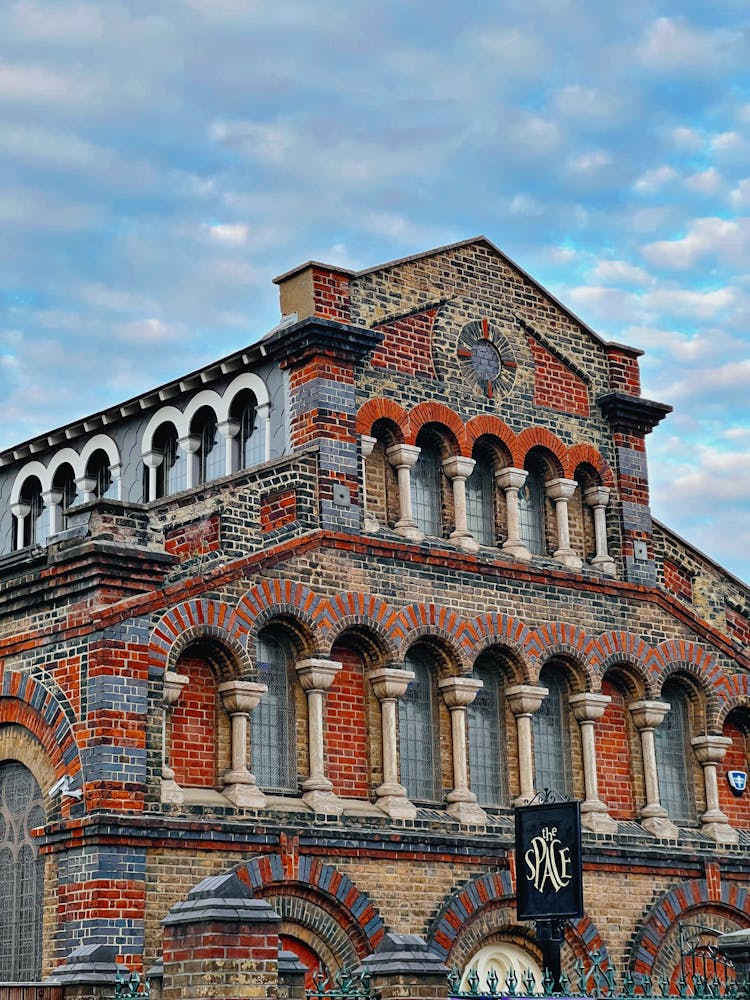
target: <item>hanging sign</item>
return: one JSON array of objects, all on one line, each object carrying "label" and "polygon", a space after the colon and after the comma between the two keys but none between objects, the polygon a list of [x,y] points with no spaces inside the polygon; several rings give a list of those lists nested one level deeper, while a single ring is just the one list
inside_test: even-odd
[{"label": "hanging sign", "polygon": [[583,916],[582,865],[580,802],[572,801],[519,807],[515,811],[515,834],[517,897],[517,916],[519,920],[541,920],[551,918],[575,918]]}]

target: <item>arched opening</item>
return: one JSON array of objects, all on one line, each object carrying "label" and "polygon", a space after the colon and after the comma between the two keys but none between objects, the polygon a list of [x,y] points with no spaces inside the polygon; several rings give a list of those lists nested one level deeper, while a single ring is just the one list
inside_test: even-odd
[{"label": "arched opening", "polygon": [[568,697],[569,691],[567,682],[559,667],[547,663],[540,673],[539,684],[549,690],[533,717],[535,780],[537,790],[551,789],[563,794],[573,794],[573,780],[571,759]]},{"label": "arched opening", "polygon": [[48,533],[48,517],[42,496],[42,489],[40,480],[35,476],[30,476],[25,480],[19,496],[19,504],[20,512],[16,515],[15,548],[22,548],[37,544],[43,545],[46,541]]},{"label": "arched opening", "polygon": [[469,749],[470,783],[480,805],[490,807],[507,806],[508,798],[507,763],[505,759],[506,744],[504,718],[504,678],[492,654],[484,654],[477,659],[472,675],[484,684],[467,710],[467,722]]},{"label": "arched opening", "polygon": [[437,803],[441,798],[441,776],[436,695],[435,664],[427,650],[418,647],[410,650],[404,661],[406,669],[414,672],[414,679],[398,702],[400,779],[407,791],[408,798],[416,802]]},{"label": "arched opening", "polygon": [[420,448],[420,453],[411,473],[411,496],[413,517],[419,529],[427,536],[443,537],[441,482],[442,476],[441,454],[438,443],[432,435],[421,432],[417,442]]},{"label": "arched opening", "polygon": [[114,482],[111,470],[109,457],[103,449],[96,449],[89,458],[85,473],[87,481],[86,488],[92,499],[112,498],[114,494]]},{"label": "arched opening", "polygon": [[527,480],[518,493],[519,535],[522,542],[532,554],[541,555],[547,553],[546,527],[546,503],[545,484],[547,476],[547,466],[540,455],[532,451],[527,458],[524,467],[527,472]]},{"label": "arched opening", "polygon": [[641,774],[636,791],[634,760],[641,760],[640,740],[628,708],[628,702],[634,700],[626,685],[623,674],[613,671],[607,674],[602,683],[601,693],[612,698],[602,717],[596,724],[597,771],[602,799],[607,803],[610,816],[617,821],[631,820],[635,817],[636,801],[644,799],[645,791]]},{"label": "arched opening", "polygon": [[225,475],[225,457],[221,442],[215,413],[210,407],[205,406],[200,408],[194,417],[191,426],[191,436],[198,438],[198,445],[196,453],[196,485],[201,485]]},{"label": "arched opening", "polygon": [[186,647],[177,662],[175,670],[189,678],[172,710],[170,763],[175,773],[175,779],[182,788],[218,788],[220,774],[229,764],[229,720],[220,703],[212,652],[205,640],[197,640]]},{"label": "arched opening", "polygon": [[68,514],[77,499],[77,487],[74,470],[69,463],[64,463],[56,470],[52,484],[53,492],[59,495],[60,525],[61,530],[68,527]]},{"label": "arched opening", "polygon": [[534,977],[535,986],[533,992],[541,990],[543,973],[536,959],[526,950],[511,942],[498,941],[481,948],[471,959],[464,969],[461,979],[459,990],[464,993],[469,993],[474,990],[480,995],[495,992],[500,996],[506,996],[512,983],[514,992],[520,995],[528,995],[523,983],[530,975]]},{"label": "arched opening", "polygon": [[267,791],[283,794],[297,793],[296,722],[292,649],[285,635],[272,629],[265,629],[258,638],[256,650],[257,680],[268,687],[251,717],[252,768],[259,786]]},{"label": "arched opening", "polygon": [[160,456],[159,463],[156,467],[156,481],[155,496],[150,499],[157,499],[172,495],[186,488],[186,470],[184,458],[178,444],[178,432],[172,423],[166,423],[159,427],[153,438],[153,451]]},{"label": "arched opening", "polygon": [[371,685],[366,684],[363,655],[347,641],[338,641],[331,650],[331,659],[343,664],[325,698],[327,776],[333,783],[335,795],[368,799],[370,778],[369,753],[370,714],[375,700]]},{"label": "arched opening", "polygon": [[721,810],[727,815],[730,825],[738,829],[747,830],[750,826],[750,799],[746,790],[743,794],[734,793],[728,777],[730,771],[748,771],[748,762],[750,758],[750,709],[740,708],[730,713],[724,723],[722,735],[732,740],[719,771],[719,797]]},{"label": "arched opening", "polygon": [[695,795],[688,762],[692,759],[692,749],[690,745],[690,695],[677,680],[671,679],[664,684],[662,691],[662,700],[669,703],[670,708],[661,724],[655,731],[655,743],[658,779],[661,804],[674,822],[694,822],[696,818]]},{"label": "arched opening", "polygon": [[473,456],[475,460],[474,469],[466,481],[467,527],[476,540],[483,546],[493,546],[496,542],[494,473],[491,456],[480,448],[475,448]]},{"label": "arched opening", "polygon": [[38,981],[41,973],[41,962],[44,861],[39,855],[31,830],[45,824],[46,818],[41,790],[30,770],[17,760],[0,762],[0,980],[8,982]]},{"label": "arched opening", "polygon": [[265,457],[264,423],[260,418],[258,411],[257,399],[254,393],[248,389],[243,389],[237,395],[232,402],[230,409],[230,418],[239,424],[236,441],[237,469],[249,468],[263,462]]}]

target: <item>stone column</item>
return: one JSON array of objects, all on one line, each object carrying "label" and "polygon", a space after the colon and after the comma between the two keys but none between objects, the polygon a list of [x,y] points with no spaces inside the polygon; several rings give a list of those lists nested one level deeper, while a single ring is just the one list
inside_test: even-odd
[{"label": "stone column", "polygon": [[23,502],[17,502],[10,505],[12,514],[15,519],[15,548],[19,549],[24,548],[25,520],[29,515],[31,511],[31,504]]},{"label": "stone column", "polygon": [[110,466],[111,484],[110,488],[113,494],[112,498],[121,501],[122,499],[122,467],[120,463],[117,463]]},{"label": "stone column", "polygon": [[377,442],[376,438],[369,435],[360,435],[360,439],[362,460],[362,493],[363,515],[363,530],[367,533],[374,533],[378,532],[380,526],[376,518],[368,512],[367,481],[366,471],[367,467],[367,461],[371,455]]},{"label": "stone column", "polygon": [[412,511],[410,477],[410,471],[418,459],[421,449],[416,446],[398,444],[387,449],[386,454],[389,461],[397,471],[399,496],[400,516],[394,527],[395,532],[409,540],[420,541],[424,536],[414,520]]},{"label": "stone column", "polygon": [[383,771],[383,782],[375,791],[378,807],[394,819],[415,819],[418,809],[407,799],[406,789],[398,780],[398,744],[397,701],[405,692],[409,684],[414,678],[414,672],[396,667],[388,667],[372,672],[370,678],[376,696],[380,702],[381,710]]},{"label": "stone column", "polygon": [[594,486],[584,491],[583,497],[586,503],[592,508],[594,523],[596,553],[590,564],[597,567],[603,573],[614,576],[616,571],[615,563],[608,551],[606,523],[606,510],[610,497],[610,488],[603,486]]},{"label": "stone column", "polygon": [[148,469],[148,494],[145,498],[146,502],[157,499],[157,470],[164,460],[164,456],[162,452],[153,450],[143,454],[143,459],[144,463]]},{"label": "stone column", "polygon": [[729,825],[728,817],[720,810],[717,774],[717,767],[723,760],[727,750],[733,741],[729,738],[718,735],[702,735],[692,739],[691,744],[703,770],[706,800],[706,810],[701,817],[702,831],[718,843],[735,844],[739,842],[739,834]]},{"label": "stone column", "polygon": [[646,797],[646,804],[641,810],[642,826],[655,836],[664,839],[678,840],[679,835],[678,827],[668,818],[667,810],[660,803],[654,734],[654,730],[661,724],[671,706],[666,702],[644,700],[632,703],[629,708],[636,727],[640,733]]},{"label": "stone column", "polygon": [[570,546],[570,540],[568,516],[568,502],[573,496],[578,485],[576,481],[560,478],[547,480],[545,488],[548,497],[554,501],[556,514],[558,547],[553,554],[553,558],[557,559],[569,568],[576,570],[582,568],[582,560]]},{"label": "stone column", "polygon": [[385,934],[375,952],[365,958],[362,965],[372,976],[373,995],[383,1000],[445,1000],[449,995],[447,978],[448,970],[437,954],[430,950],[426,940],[418,935],[389,932]]},{"label": "stone column", "polygon": [[513,805],[525,805],[535,796],[535,782],[533,761],[531,716],[539,709],[543,700],[549,692],[545,687],[527,685],[518,685],[506,689],[506,696],[516,720],[518,752],[520,793]]},{"label": "stone column", "polygon": [[269,461],[271,457],[270,411],[271,407],[269,402],[258,404],[256,410],[260,426],[263,427],[264,461]]},{"label": "stone column", "polygon": [[323,659],[313,658],[297,662],[295,668],[302,687],[306,692],[308,708],[308,729],[309,777],[302,782],[303,800],[316,812],[331,815],[339,815],[343,808],[339,800],[332,790],[332,783],[325,774],[323,705],[325,693],[330,687],[336,675],[342,667],[342,663]]},{"label": "stone column", "polygon": [[445,473],[452,483],[454,503],[454,517],[455,527],[449,538],[454,541],[464,550],[472,552],[478,551],[480,547],[479,543],[469,531],[467,521],[466,488],[466,479],[471,475],[476,463],[474,459],[462,456],[452,456],[443,460],[442,466]]},{"label": "stone column", "polygon": [[569,703],[581,730],[585,792],[585,799],[581,806],[581,822],[583,827],[598,833],[614,834],[617,830],[617,822],[609,816],[607,805],[599,798],[594,724],[602,717],[607,706],[611,701],[611,697],[598,693],[583,693],[569,697]]},{"label": "stone column", "polygon": [[228,419],[217,422],[217,429],[224,439],[225,447],[225,474],[230,475],[237,470],[238,463],[235,457],[237,449],[235,440],[240,428],[240,421],[233,419]]},{"label": "stone column", "polygon": [[48,512],[49,517],[48,522],[48,537],[56,534],[63,529],[63,517],[62,506],[63,494],[62,490],[56,489],[51,489],[42,493],[42,500]]},{"label": "stone column", "polygon": [[453,763],[453,789],[446,795],[447,812],[464,825],[485,825],[487,818],[486,813],[478,806],[475,793],[470,790],[468,780],[466,711],[483,685],[481,680],[469,677],[452,677],[441,680],[438,685],[451,716],[452,751]]},{"label": "stone column", "polygon": [[189,681],[189,676],[168,670],[165,670],[162,700],[163,707],[162,730],[162,756],[161,801],[164,803],[180,805],[184,802],[184,793],[174,779],[174,771],[169,764],[171,743],[171,729],[170,724],[171,712],[179,697],[182,690]]},{"label": "stone column", "polygon": [[531,553],[520,537],[519,505],[518,496],[526,481],[528,474],[527,470],[508,467],[498,471],[495,476],[498,487],[504,491],[506,507],[507,537],[501,548],[519,560],[528,561],[532,558]]},{"label": "stone column", "polygon": [[178,439],[178,445],[185,456],[186,472],[186,488],[189,489],[197,485],[198,481],[197,457],[196,455],[201,443],[201,438],[197,435],[188,435]]},{"label": "stone column", "polygon": [[248,716],[258,704],[262,695],[267,692],[267,685],[255,682],[238,680],[230,680],[219,685],[218,690],[222,698],[224,707],[231,720],[231,769],[223,774],[224,795],[237,806],[248,808],[263,808],[266,803],[266,797],[257,785],[255,776],[247,768],[247,752]]}]

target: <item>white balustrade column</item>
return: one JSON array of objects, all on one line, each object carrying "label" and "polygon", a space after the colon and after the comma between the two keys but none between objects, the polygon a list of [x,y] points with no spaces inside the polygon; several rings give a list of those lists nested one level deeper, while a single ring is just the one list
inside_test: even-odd
[{"label": "white balustrade column", "polygon": [[330,687],[336,675],[342,667],[342,663],[323,659],[312,658],[297,662],[295,668],[301,684],[307,696],[308,720],[309,777],[302,782],[303,800],[316,812],[339,816],[343,807],[334,792],[332,782],[325,776],[325,755],[323,710],[325,693]]},{"label": "white balustrade column", "polygon": [[162,700],[163,709],[162,722],[162,764],[161,787],[161,802],[166,803],[180,805],[184,802],[184,793],[175,780],[175,773],[170,765],[171,753],[171,728],[170,723],[172,711],[180,695],[182,690],[189,681],[189,676],[172,671],[165,671]]},{"label": "white balustrade column", "polygon": [[15,520],[15,548],[20,549],[24,547],[25,524],[25,519],[30,515],[31,507],[30,503],[21,502],[17,502],[10,505],[11,512]]},{"label": "white balustrade column", "polygon": [[471,475],[476,463],[474,459],[462,456],[452,456],[442,461],[442,466],[446,476],[451,480],[453,492],[455,529],[449,537],[454,541],[464,550],[474,552],[478,551],[480,547],[478,542],[468,529],[466,495],[466,480]]},{"label": "white balustrade column", "polygon": [[412,541],[419,541],[424,537],[423,533],[418,527],[413,517],[411,497],[411,486],[410,471],[418,459],[421,449],[416,446],[398,444],[387,449],[386,454],[391,465],[396,468],[398,481],[400,516],[394,527],[395,532]]},{"label": "white balustrade column", "polygon": [[230,475],[239,469],[239,459],[236,438],[240,428],[240,421],[233,419],[228,419],[217,422],[217,429],[222,436],[225,447],[225,475]]},{"label": "white balustrade column", "polygon": [[48,535],[52,536],[59,532],[63,529],[63,517],[62,506],[63,494],[62,490],[52,489],[42,493],[42,499],[47,510],[48,514]]},{"label": "white balustrade column", "polygon": [[558,478],[547,481],[546,488],[547,495],[555,504],[558,546],[552,556],[571,569],[581,569],[583,560],[571,549],[570,541],[568,510],[568,502],[573,496],[578,485],[575,480]]},{"label": "white balustrade column", "polygon": [[518,494],[525,484],[528,474],[527,470],[507,467],[498,471],[495,477],[497,485],[505,493],[507,537],[501,548],[519,560],[528,561],[532,558],[531,553],[520,537],[520,523]]},{"label": "white balustrade column", "polygon": [[668,702],[644,701],[633,702],[629,707],[634,723],[640,734],[646,798],[646,804],[641,810],[642,826],[658,838],[678,840],[679,831],[660,802],[654,731],[662,722],[671,707]]},{"label": "white balustrade column", "polygon": [[223,774],[224,795],[237,806],[248,808],[263,808],[266,803],[266,797],[258,787],[255,777],[249,770],[247,764],[248,722],[249,715],[258,704],[263,694],[267,693],[267,686],[261,683],[239,680],[230,680],[217,686],[225,709],[231,720],[231,769]]},{"label": "white balustrade column", "polygon": [[441,680],[438,685],[451,717],[452,752],[453,764],[453,788],[446,796],[447,812],[464,825],[485,825],[487,817],[486,813],[478,806],[475,793],[470,790],[468,781],[467,736],[466,718],[467,708],[473,701],[483,685],[481,680],[469,677],[454,677]]},{"label": "white balustrade column", "polygon": [[271,409],[270,402],[258,404],[256,411],[258,419],[258,427],[262,428],[263,438],[263,461],[269,461],[271,457],[270,410]]},{"label": "white balustrade column", "polygon": [[599,797],[596,755],[595,724],[601,718],[611,701],[611,697],[598,693],[584,693],[570,696],[569,703],[574,715],[580,726],[583,758],[585,799],[581,806],[581,822],[583,827],[599,833],[616,833],[618,823],[609,815],[607,806]]},{"label": "white balustrade column", "polygon": [[178,439],[178,444],[185,457],[186,469],[186,489],[194,488],[198,483],[197,452],[201,443],[201,438],[197,435],[188,435]]},{"label": "white balustrade column", "polygon": [[405,787],[398,781],[398,735],[397,702],[415,676],[413,671],[395,667],[389,667],[373,671],[370,675],[370,680],[381,707],[382,750],[383,764],[383,782],[375,791],[378,807],[391,817],[397,819],[415,819],[417,812],[416,807],[408,800]]},{"label": "white balustrade column", "polygon": [[729,747],[733,743],[730,738],[717,735],[702,735],[691,739],[691,745],[703,769],[706,799],[706,810],[701,817],[702,831],[719,843],[734,844],[739,843],[739,835],[729,824],[728,817],[720,810],[718,788],[717,767],[723,760]]},{"label": "white balustrade column", "polygon": [[372,454],[377,440],[375,437],[368,435],[360,435],[360,441],[362,460],[361,474],[362,478],[363,531],[367,533],[374,533],[378,532],[380,526],[376,518],[369,513],[368,506],[367,481],[367,461]]},{"label": "white balustrade column", "polygon": [[616,571],[615,563],[608,551],[606,523],[606,508],[610,499],[610,488],[603,486],[594,486],[584,491],[583,496],[585,501],[592,509],[594,524],[596,553],[590,564],[599,568],[602,573],[614,576]]},{"label": "white balustrade column", "polygon": [[81,503],[84,504],[92,501],[96,498],[95,494],[97,483],[96,478],[85,474],[76,479],[77,492],[81,499]]},{"label": "white balustrade column", "polygon": [[157,499],[157,483],[158,467],[164,462],[164,455],[162,451],[155,451],[154,450],[143,453],[142,457],[145,465],[148,469],[148,495],[143,499],[147,502]]},{"label": "white balustrade column", "polygon": [[516,805],[525,805],[535,796],[535,781],[533,761],[532,717],[550,691],[545,687],[527,685],[517,685],[506,689],[506,697],[516,719],[518,752],[520,793],[514,803]]}]

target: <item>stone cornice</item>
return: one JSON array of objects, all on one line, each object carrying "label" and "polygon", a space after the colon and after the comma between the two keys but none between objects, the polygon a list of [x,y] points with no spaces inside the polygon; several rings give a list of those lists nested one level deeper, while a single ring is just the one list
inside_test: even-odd
[{"label": "stone cornice", "polygon": [[283,364],[294,365],[302,363],[314,355],[325,354],[351,360],[358,360],[374,350],[384,339],[384,334],[374,330],[315,317],[309,317],[297,323],[282,327],[263,342],[268,357]]},{"label": "stone cornice", "polygon": [[673,409],[670,405],[646,399],[642,397],[635,397],[619,391],[614,391],[598,398],[597,402],[605,418],[614,430],[642,434],[650,433],[666,415],[670,413]]}]

